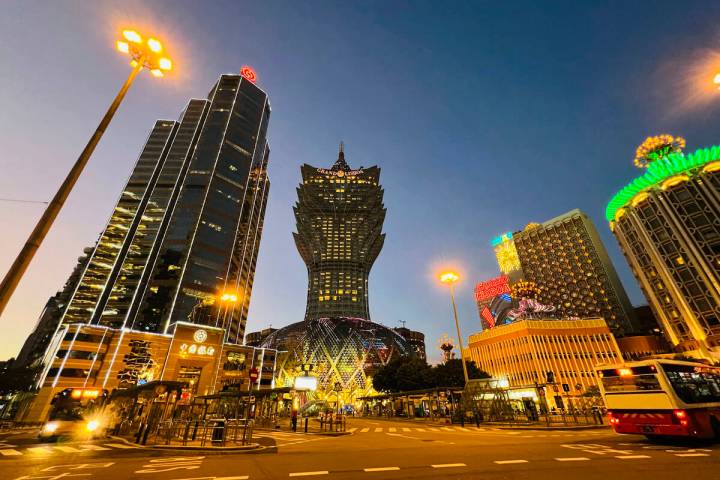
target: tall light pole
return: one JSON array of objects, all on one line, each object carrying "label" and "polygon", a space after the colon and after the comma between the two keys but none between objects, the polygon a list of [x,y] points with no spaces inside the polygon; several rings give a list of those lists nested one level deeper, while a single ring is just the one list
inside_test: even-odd
[{"label": "tall light pole", "polygon": [[469,378],[465,358],[463,354],[463,344],[459,324],[458,316],[455,299],[454,289],[454,285],[458,282],[460,278],[458,274],[454,272],[449,271],[441,274],[440,279],[441,282],[449,285],[450,293],[452,304],[456,329],[458,337],[458,341],[465,382],[467,385]]},{"label": "tall light pole", "polygon": [[88,143],[73,166],[28,238],[25,244],[8,271],[0,285],[0,314],[2,314],[14,291],[60,211],[93,152],[136,76],[144,68],[148,68],[155,77],[163,77],[163,70],[172,70],[172,61],[162,55],[163,46],[157,39],[151,38],[144,42],[140,34],[133,30],[123,30],[124,40],[117,41],[117,49],[131,56],[131,63],[132,69],[127,79],[111,104]]}]

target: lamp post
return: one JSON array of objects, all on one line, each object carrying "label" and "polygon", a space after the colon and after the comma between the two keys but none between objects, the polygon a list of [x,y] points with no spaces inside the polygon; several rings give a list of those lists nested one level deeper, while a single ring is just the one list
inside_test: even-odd
[{"label": "lamp post", "polygon": [[131,56],[131,63],[132,69],[128,77],[108,109],[86,146],[73,166],[28,238],[25,244],[8,271],[0,285],[0,315],[2,313],[28,266],[60,211],[123,99],[133,82],[137,74],[144,68],[149,69],[154,77],[163,77],[163,71],[172,70],[172,61],[162,55],[162,45],[157,39],[151,38],[144,42],[140,34],[133,30],[123,30],[123,39],[117,42],[118,50]]},{"label": "lamp post", "polygon": [[455,322],[458,338],[458,342],[460,349],[460,354],[463,371],[466,385],[469,379],[465,358],[463,354],[463,344],[459,324],[454,292],[454,284],[458,282],[460,277],[457,273],[449,271],[441,274],[440,279],[441,283],[448,284],[449,286]]},{"label": "lamp post", "polygon": [[222,328],[226,330],[223,337],[223,342],[220,348],[219,356],[217,360],[217,366],[214,377],[212,387],[212,392],[216,392],[217,383],[219,372],[223,365],[222,360],[224,352],[224,346],[228,338],[228,334],[229,330],[227,324],[227,319],[228,311],[232,305],[233,309],[235,304],[238,300],[238,294],[225,292],[222,295],[214,297],[218,299],[224,305],[223,320]]}]

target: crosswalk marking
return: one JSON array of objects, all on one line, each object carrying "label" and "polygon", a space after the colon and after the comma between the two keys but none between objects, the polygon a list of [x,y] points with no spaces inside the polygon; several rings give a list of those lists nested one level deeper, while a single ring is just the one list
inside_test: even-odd
[{"label": "crosswalk marking", "polygon": [[462,467],[466,467],[467,465],[463,463],[453,463],[451,464],[439,464],[431,465],[432,468],[443,468]]},{"label": "crosswalk marking", "polygon": [[354,427],[347,430],[350,433],[355,432],[357,429],[357,427]]},{"label": "crosswalk marking", "polygon": [[431,427],[427,429],[434,432],[438,432],[441,431],[437,428],[434,428]]},{"label": "crosswalk marking", "polygon": [[417,428],[414,430],[421,432],[425,432],[425,429],[423,428]]},{"label": "crosswalk marking", "polygon": [[403,431],[408,432],[412,431],[411,430],[410,428],[404,427],[403,426]]},{"label": "crosswalk marking", "polygon": [[367,428],[362,428],[360,431],[360,433],[367,433],[369,430],[369,428],[365,427]]},{"label": "crosswalk marking", "polygon": [[387,431],[392,432],[396,432],[396,428],[395,427],[391,427],[387,429],[389,430]]},{"label": "crosswalk marking", "polygon": [[455,430],[453,428],[449,427],[442,427],[441,430],[446,431],[454,432]]},{"label": "crosswalk marking", "polygon": [[310,471],[308,472],[299,472],[289,473],[290,478],[291,477],[312,476],[319,475],[325,475],[329,474],[329,471]]},{"label": "crosswalk marking", "polygon": [[511,464],[528,463],[528,461],[526,460],[518,459],[516,460],[508,460],[494,461],[494,463],[499,464]]},{"label": "crosswalk marking", "polygon": [[365,468],[364,471],[367,472],[372,472],[389,471],[393,471],[400,470],[400,468],[398,467],[376,467],[372,468]]},{"label": "crosswalk marking", "polygon": [[678,453],[674,455],[678,457],[696,457],[709,456],[709,454],[703,453]]},{"label": "crosswalk marking", "polygon": [[558,457],[554,459],[561,462],[580,461],[589,461],[589,458],[585,457]]},{"label": "crosswalk marking", "polygon": [[376,427],[374,431],[377,433],[382,432],[383,430],[383,428],[382,427],[378,427],[377,429]]},{"label": "crosswalk marking", "polygon": [[52,450],[47,447],[28,447],[27,450],[32,453],[40,453],[47,454],[52,453]]},{"label": "crosswalk marking", "polygon": [[73,447],[67,446],[56,446],[55,448],[63,452],[70,453],[78,453],[83,451]]},{"label": "crosswalk marking", "polygon": [[81,447],[85,450],[103,451],[104,450],[111,450],[110,448],[104,447],[97,445],[90,444],[86,445],[82,445]]},{"label": "crosswalk marking", "polygon": [[12,449],[0,449],[0,454],[4,456],[9,456],[22,455],[22,453],[16,450]]},{"label": "crosswalk marking", "polygon": [[615,458],[626,460],[627,459],[642,459],[651,458],[650,456],[646,455],[622,455],[620,456],[615,456]]}]

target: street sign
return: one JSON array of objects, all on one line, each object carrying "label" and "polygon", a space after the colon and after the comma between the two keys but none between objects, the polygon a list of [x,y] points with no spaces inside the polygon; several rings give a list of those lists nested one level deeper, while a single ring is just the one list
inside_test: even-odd
[{"label": "street sign", "polygon": [[251,383],[255,383],[258,379],[259,378],[259,374],[257,368],[254,368],[254,367],[249,370],[249,378]]}]

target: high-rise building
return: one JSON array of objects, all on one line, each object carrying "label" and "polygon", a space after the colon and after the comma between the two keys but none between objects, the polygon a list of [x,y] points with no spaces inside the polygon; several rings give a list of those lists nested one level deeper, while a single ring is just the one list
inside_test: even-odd
[{"label": "high-rise building", "polygon": [[586,318],[597,317],[604,318],[615,335],[620,336],[637,332],[634,312],[626,293],[592,222],[584,213],[576,209],[540,224],[532,223],[523,230],[511,236],[520,261],[524,279],[534,283],[541,288],[540,302],[557,308],[559,316],[566,317]]},{"label": "high-rise building", "polygon": [[613,197],[606,209],[606,218],[667,339],[676,351],[704,357],[720,358],[720,146],[701,149],[689,154],[681,153],[685,143],[682,138],[662,135],[647,139],[638,149],[636,165],[647,168],[644,174],[633,180]]},{"label": "high-rise building", "polygon": [[77,263],[62,290],[48,300],[33,330],[24,343],[16,360],[15,365],[29,366],[43,357],[44,353],[57,329],[64,311],[71,296],[77,285],[92,252],[93,247],[86,247],[84,251],[84,255],[78,258]]},{"label": "high-rise building", "polygon": [[269,154],[266,138],[270,109],[267,94],[251,81],[240,75],[222,75],[210,92],[207,100],[191,100],[178,121],[160,120],[155,124],[105,229],[101,236],[63,317],[63,324],[83,323],[151,332],[168,332],[178,320],[226,328],[226,342],[242,343],[269,187],[266,171]]},{"label": "high-rise building", "polygon": [[423,361],[427,360],[426,352],[425,337],[424,333],[412,330],[404,326],[394,328],[392,329],[405,339],[412,352],[412,354]]},{"label": "high-rise building", "polygon": [[294,209],[298,229],[294,235],[296,246],[307,267],[308,273],[307,305],[305,319],[310,320],[328,317],[354,317],[369,320],[368,287],[369,272],[383,245],[385,236],[382,231],[386,210],[383,205],[383,190],[379,183],[380,169],[376,166],[354,170],[346,163],[342,143],[339,155],[334,165],[328,169],[314,167],[306,164],[301,167],[302,183],[298,188],[298,201]]}]

